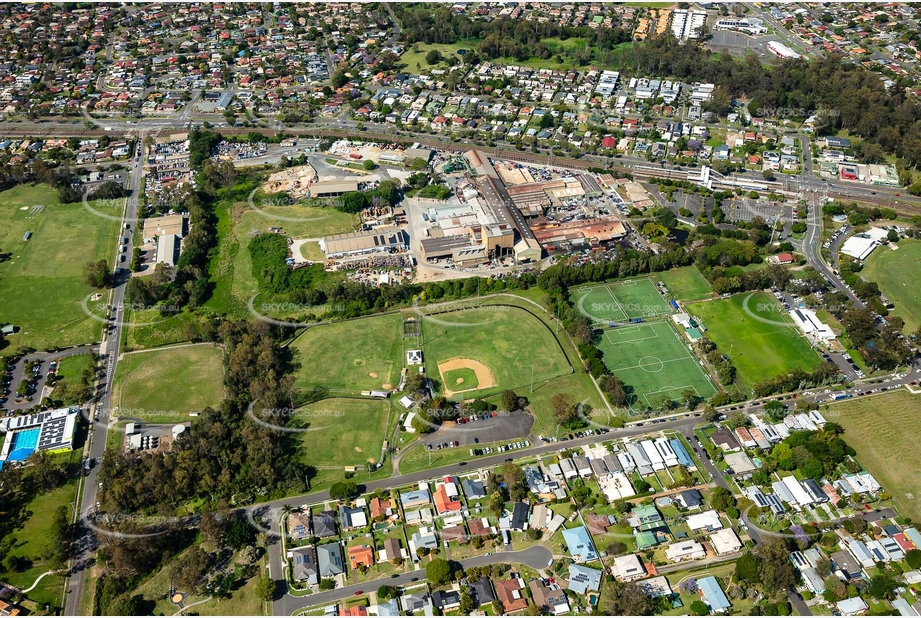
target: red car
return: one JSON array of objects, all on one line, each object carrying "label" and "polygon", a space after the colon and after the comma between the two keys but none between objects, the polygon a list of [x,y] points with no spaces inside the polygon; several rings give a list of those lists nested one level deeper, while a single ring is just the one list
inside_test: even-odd
[{"label": "red car", "polygon": [[353,596],[358,596],[363,594],[363,591],[359,590],[354,593]]}]

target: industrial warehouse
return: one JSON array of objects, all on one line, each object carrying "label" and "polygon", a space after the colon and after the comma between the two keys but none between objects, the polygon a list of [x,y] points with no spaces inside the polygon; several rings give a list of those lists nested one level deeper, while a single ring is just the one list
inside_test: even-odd
[{"label": "industrial warehouse", "polygon": [[[587,204],[573,207],[571,201],[603,198],[606,192],[591,173],[569,172],[562,176],[555,177],[543,169],[543,177],[538,177],[523,165],[512,162],[491,163],[485,153],[473,149],[464,154],[460,162],[467,171],[457,188],[458,201],[451,200],[428,209],[423,218],[430,224],[419,244],[424,260],[450,260],[459,267],[472,266],[495,258],[512,257],[518,261],[536,261],[545,253],[571,249],[577,246],[597,246],[624,238],[629,230],[619,216],[600,213]],[[549,218],[544,214],[550,209],[573,209],[575,214],[562,220]]]}]

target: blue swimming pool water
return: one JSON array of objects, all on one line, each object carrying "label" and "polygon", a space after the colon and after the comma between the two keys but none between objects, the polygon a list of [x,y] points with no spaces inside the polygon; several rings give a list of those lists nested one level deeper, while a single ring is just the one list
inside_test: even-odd
[{"label": "blue swimming pool water", "polygon": [[35,450],[37,446],[40,433],[40,427],[33,428],[16,432],[12,436],[13,442],[7,459],[11,461],[21,461],[27,459]]}]

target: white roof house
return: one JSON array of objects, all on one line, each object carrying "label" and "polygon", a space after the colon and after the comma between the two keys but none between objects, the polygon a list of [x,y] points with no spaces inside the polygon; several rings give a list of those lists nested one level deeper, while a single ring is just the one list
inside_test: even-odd
[{"label": "white roof house", "polygon": [[688,516],[686,522],[690,530],[695,531],[703,529],[713,531],[722,529],[723,525],[716,510],[709,510]]},{"label": "white roof house", "polygon": [[842,616],[849,616],[858,615],[868,610],[869,607],[864,600],[859,597],[855,597],[840,601],[836,604],[837,608]]},{"label": "white roof house", "polygon": [[727,554],[737,552],[741,550],[742,544],[739,538],[733,530],[729,528],[725,528],[711,534],[710,539],[711,544],[715,552],[719,555]]},{"label": "white roof house", "polygon": [[692,540],[686,540],[680,542],[672,543],[666,550],[666,558],[672,562],[679,562],[689,560],[696,560],[706,557],[706,550],[699,542]]},{"label": "white roof house", "polygon": [[646,570],[641,560],[634,554],[616,557],[610,570],[613,576],[624,581],[631,581],[641,578],[646,574]]}]

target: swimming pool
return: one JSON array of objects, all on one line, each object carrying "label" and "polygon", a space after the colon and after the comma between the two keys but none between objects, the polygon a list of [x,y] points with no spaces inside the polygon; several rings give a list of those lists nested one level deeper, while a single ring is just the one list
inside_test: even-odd
[{"label": "swimming pool", "polygon": [[41,430],[40,426],[29,429],[15,432],[12,437],[12,442],[9,454],[7,458],[10,461],[21,461],[26,459],[36,450]]}]

